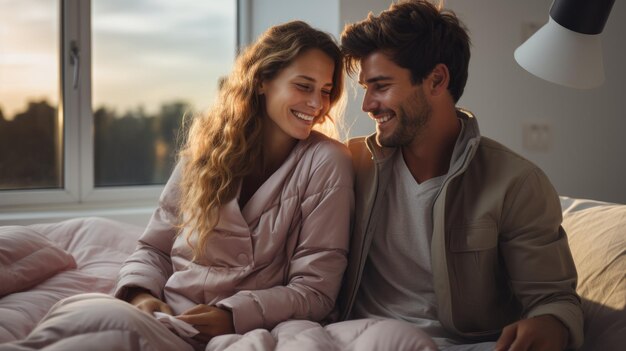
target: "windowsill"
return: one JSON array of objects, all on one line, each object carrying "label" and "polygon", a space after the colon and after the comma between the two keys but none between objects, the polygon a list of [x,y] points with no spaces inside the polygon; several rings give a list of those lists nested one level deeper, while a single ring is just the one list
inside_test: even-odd
[{"label": "windowsill", "polygon": [[114,203],[72,204],[37,207],[32,206],[0,210],[0,225],[26,225],[38,223],[47,223],[56,222],[79,217],[101,217],[124,222],[144,227],[146,226],[157,205],[156,201],[149,202],[125,203],[121,205],[119,202]]}]

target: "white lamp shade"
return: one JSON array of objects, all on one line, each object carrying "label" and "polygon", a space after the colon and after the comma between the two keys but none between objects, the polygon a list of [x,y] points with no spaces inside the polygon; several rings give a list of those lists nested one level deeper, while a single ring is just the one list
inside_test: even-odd
[{"label": "white lamp shade", "polygon": [[550,17],[548,23],[540,29],[518,48],[514,51],[514,56],[519,65],[531,73],[541,78],[554,83],[574,88],[584,89],[597,87],[604,82],[604,72],[600,34],[582,34],[563,27]]}]

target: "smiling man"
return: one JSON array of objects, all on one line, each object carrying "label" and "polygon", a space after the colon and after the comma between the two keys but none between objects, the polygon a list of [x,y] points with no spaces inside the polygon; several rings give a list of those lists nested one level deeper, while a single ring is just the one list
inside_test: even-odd
[{"label": "smiling man", "polygon": [[348,269],[340,302],[344,319],[367,318],[389,318],[410,323],[430,335],[441,350],[560,350],[582,345],[582,315],[580,300],[575,291],[577,275],[563,228],[559,198],[547,177],[539,168],[499,143],[480,135],[476,116],[456,106],[465,86],[470,56],[470,42],[466,31],[453,12],[438,9],[426,1],[405,1],[393,5],[387,11],[346,27],[341,39],[349,73],[356,76],[365,90],[362,108],[376,123],[376,135],[350,140],[356,172],[356,216]]}]

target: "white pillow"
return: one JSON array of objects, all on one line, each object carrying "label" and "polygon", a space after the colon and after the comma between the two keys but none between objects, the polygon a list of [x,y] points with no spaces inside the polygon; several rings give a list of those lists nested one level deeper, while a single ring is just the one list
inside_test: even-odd
[{"label": "white pillow", "polygon": [[578,284],[577,291],[581,297],[584,316],[585,342],[581,350],[622,350],[626,342],[626,206],[587,200],[561,198],[564,214],[563,226],[567,233],[570,246],[578,273]]},{"label": "white pillow", "polygon": [[76,268],[76,262],[71,255],[58,247],[41,234],[29,228],[21,226],[5,226],[0,228],[0,297],[11,293],[28,289],[44,281],[50,277],[63,270]]}]

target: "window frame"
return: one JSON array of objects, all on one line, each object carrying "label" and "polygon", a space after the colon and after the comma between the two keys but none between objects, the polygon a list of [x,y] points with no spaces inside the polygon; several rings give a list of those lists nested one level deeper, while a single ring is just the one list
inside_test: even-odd
[{"label": "window frame", "polygon": [[[64,143],[58,150],[63,156],[62,175],[62,187],[57,189],[9,190],[0,190],[0,224],[7,223],[12,215],[16,217],[30,211],[53,211],[70,208],[80,209],[85,203],[88,208],[101,208],[118,209],[124,206],[144,207],[148,205],[155,206],[164,185],[140,185],[108,187],[94,187],[94,120],[92,108],[91,16],[91,0],[59,0],[60,40],[60,63],[59,72],[60,76],[59,101],[57,110],[60,138]],[[250,41],[249,25],[251,4],[249,0],[234,0],[236,8],[235,23],[235,51]],[[78,45],[79,61],[77,86],[73,87],[74,74],[70,56],[71,43]]]},{"label": "window frame", "polygon": [[49,189],[0,190],[0,209],[11,206],[16,207],[28,205],[40,205],[53,203],[64,204],[80,201],[79,184],[79,142],[78,115],[72,103],[78,99],[78,92],[67,89],[65,82],[73,79],[71,70],[65,69],[68,58],[66,52],[66,42],[77,37],[78,25],[78,10],[79,0],[59,0],[58,15],[60,32],[59,53],[60,57],[59,64],[59,95],[57,111],[57,117],[59,140],[63,140],[62,145],[57,145],[58,151],[64,156],[61,168],[61,188]]}]

